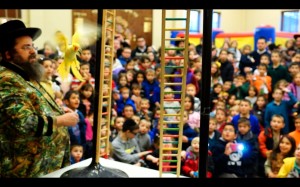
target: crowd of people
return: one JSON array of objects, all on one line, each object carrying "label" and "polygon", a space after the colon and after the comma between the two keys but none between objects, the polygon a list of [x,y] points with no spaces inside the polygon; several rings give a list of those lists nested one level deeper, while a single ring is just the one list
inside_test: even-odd
[{"label": "crowd of people", "polygon": [[[159,158],[160,127],[175,128],[179,126],[173,121],[179,121],[180,107],[179,92],[172,93],[172,91],[185,91],[182,142],[181,163],[180,174],[194,178],[198,177],[200,141],[200,125],[209,125],[208,165],[207,178],[245,178],[260,177],[264,178],[299,177],[300,150],[300,35],[296,35],[283,46],[269,45],[264,37],[258,39],[255,51],[250,45],[238,46],[238,41],[226,39],[221,48],[212,47],[212,62],[202,62],[201,44],[190,44],[188,49],[176,50],[176,47],[185,46],[183,41],[168,45],[175,50],[167,50],[163,56],[160,50],[148,45],[143,36],[138,37],[135,49],[120,34],[114,37],[114,48],[115,54],[113,62],[105,59],[106,64],[113,63],[112,73],[108,65],[104,70],[104,77],[113,76],[112,85],[103,84],[103,95],[109,94],[108,90],[112,89],[112,108],[108,109],[103,106],[105,110],[111,110],[111,125],[109,130],[102,128],[101,136],[109,136],[109,145],[101,144],[100,156],[117,161],[158,170]],[[66,166],[93,157],[93,139],[96,135],[93,128],[95,76],[100,76],[95,74],[95,53],[92,46],[83,48],[78,58],[80,62],[80,73],[85,81],[77,80],[70,71],[68,78],[62,79],[56,70],[59,65],[64,59],[59,49],[45,41],[44,49],[37,51],[32,43],[42,32],[37,28],[26,28],[21,21],[10,21],[0,26],[0,50],[2,60],[0,64],[0,106],[1,116],[0,121],[1,177],[38,177]],[[202,63],[211,63],[210,117],[209,124],[200,124]],[[186,89],[182,90],[182,85],[161,87],[161,70],[167,74],[181,74],[184,61],[179,58],[169,58],[163,70],[160,63],[162,57],[181,57],[188,53],[188,70],[186,74]],[[176,163],[163,161],[164,171],[176,171]],[[164,137],[164,146],[173,147],[178,137]],[[182,77],[165,78],[165,82],[182,83]],[[160,124],[161,110],[170,115],[164,117],[164,121],[170,121],[170,124]],[[164,160],[177,160],[171,156],[165,156]],[[104,152],[104,146],[109,146],[109,153]],[[164,98],[160,98],[160,91],[165,91]],[[162,99],[165,99],[163,109],[160,104]],[[174,130],[165,132],[174,135]],[[8,28],[15,32],[7,32]]]},{"label": "crowd of people", "polygon": [[299,103],[300,95],[297,91],[300,87],[300,73],[299,69],[300,57],[300,36],[295,34],[294,38],[287,40],[285,46],[277,46],[274,44],[268,44],[267,40],[263,37],[259,38],[256,44],[256,50],[251,49],[250,45],[246,45],[239,48],[237,41],[225,40],[223,45],[219,50],[213,47],[212,52],[211,81],[211,110],[209,124],[209,149],[212,153],[212,157],[214,164],[214,168],[213,177],[230,178],[247,178],[252,177],[271,178],[288,177],[279,174],[282,166],[285,162],[285,158],[293,157],[297,156],[295,150],[299,143],[300,138],[299,133],[300,128],[297,122],[300,118],[299,111]]}]

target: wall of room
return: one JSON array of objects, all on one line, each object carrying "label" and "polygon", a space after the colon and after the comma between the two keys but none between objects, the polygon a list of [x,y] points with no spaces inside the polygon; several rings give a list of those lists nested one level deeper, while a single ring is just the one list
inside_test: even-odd
[{"label": "wall of room", "polygon": [[[225,9],[227,10],[219,9],[213,10],[221,13],[221,29],[225,32],[229,33],[236,32],[253,32],[255,28],[261,25],[270,25],[275,27],[276,31],[280,31],[281,17],[281,13],[284,9],[266,9],[268,10],[260,9],[259,10],[255,9],[248,10],[242,9]],[[35,10],[22,10],[22,18],[26,25],[34,27],[40,27],[43,32],[42,36],[35,42],[37,46],[42,47],[44,41],[48,40],[53,38],[54,31],[60,30],[66,34],[67,36],[71,38],[72,34],[71,18],[72,12],[70,9],[66,10],[54,10],[49,9],[45,10],[33,9]],[[161,17],[162,13],[161,9],[153,9],[153,45],[158,49],[161,45],[161,36],[162,24]],[[173,16],[179,17],[184,14],[184,10],[173,10],[171,11],[167,11],[167,16]],[[168,23],[168,26],[173,27],[171,26],[180,27],[176,21],[175,25],[170,25],[173,23]],[[201,24],[201,33],[203,29]],[[200,10],[202,14],[203,14],[203,10]],[[203,15],[200,17],[203,19]],[[203,24],[203,20],[201,21]]]},{"label": "wall of room", "polygon": [[27,26],[34,27],[38,27],[42,29],[42,35],[34,42],[36,46],[38,46],[40,49],[43,48],[43,43],[48,40],[55,42],[54,41],[54,33],[59,30],[66,34],[67,37],[71,39],[72,33],[72,12],[70,9],[62,10],[53,10],[49,9],[43,10],[35,9],[33,10],[22,10],[22,19]]},{"label": "wall of room", "polygon": [[[269,25],[275,27],[275,31],[280,31],[281,23],[281,11],[289,9],[272,9],[274,10],[266,9],[261,9],[257,10],[253,9],[249,10],[245,9],[225,9],[227,10],[220,9],[216,9],[213,11],[221,13],[221,20],[220,29],[227,33],[246,32],[254,32],[255,28],[262,25]],[[160,46],[161,41],[160,39],[161,33],[154,29],[160,24],[153,24],[153,29],[158,32],[153,32],[153,44],[156,46]],[[161,10],[154,10],[154,15],[153,19],[154,23],[161,23]],[[184,10],[174,10],[173,15],[177,17],[184,16],[185,14]],[[201,14],[201,22],[200,26],[201,34],[203,31],[203,10],[200,9]],[[178,22],[174,26],[178,27]],[[161,24],[160,29],[161,31]]]}]

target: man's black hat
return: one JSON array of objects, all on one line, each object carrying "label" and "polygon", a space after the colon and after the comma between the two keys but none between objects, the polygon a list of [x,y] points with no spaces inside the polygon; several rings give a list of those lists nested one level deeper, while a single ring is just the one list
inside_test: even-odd
[{"label": "man's black hat", "polygon": [[32,39],[33,40],[37,39],[41,34],[42,32],[40,28],[26,28],[25,24],[22,21],[18,20],[10,20],[0,25],[0,50],[4,49],[3,48],[7,43],[7,42],[12,40],[18,37],[23,36],[30,36]]}]

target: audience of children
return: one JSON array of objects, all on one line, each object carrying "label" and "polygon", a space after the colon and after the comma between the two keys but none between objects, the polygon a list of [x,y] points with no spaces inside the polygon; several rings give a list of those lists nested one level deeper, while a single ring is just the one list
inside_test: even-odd
[{"label": "audience of children", "polygon": [[[288,134],[292,136],[298,145],[300,137],[298,121],[300,95],[298,90],[300,77],[297,52],[291,56],[291,62],[285,62],[285,58],[281,58],[281,52],[273,49],[271,56],[264,52],[268,50],[259,49],[262,54],[257,55],[254,60],[256,65],[251,70],[249,67],[241,68],[234,63],[235,57],[230,48],[224,48],[215,56],[220,62],[213,60],[211,69],[212,77],[211,85],[212,89],[210,113],[209,136],[209,149],[214,148],[224,130],[226,123],[233,122],[237,132],[235,141],[249,144],[248,137],[258,135],[259,146],[257,158],[259,162],[258,167],[254,168],[260,177],[266,177],[264,164],[272,150],[278,144],[280,136]],[[166,96],[164,103],[170,107],[162,110],[170,114],[180,114],[179,93],[171,92],[180,86],[171,86],[160,88],[160,80],[161,68],[159,60],[154,62],[153,53],[145,53],[143,57],[135,57],[127,61],[123,67],[116,57],[113,62],[113,72],[109,72],[109,60],[105,59],[106,66],[104,74],[106,79],[113,75],[115,80],[108,86],[106,82],[105,90],[112,89],[112,121],[110,143],[122,132],[122,125],[125,120],[134,119],[138,125],[147,120],[147,127],[150,138],[150,147],[154,145],[154,139],[159,133],[160,108],[160,89],[170,91]],[[61,106],[65,105],[71,109],[82,113],[81,120],[76,128],[69,131],[73,143],[80,140],[75,138],[76,133],[86,133],[78,136],[82,141],[86,141],[86,145],[83,145],[83,155],[81,160],[91,157],[91,151],[93,135],[92,131],[93,119],[93,92],[95,72],[93,58],[94,54],[88,48],[82,50],[80,62],[80,71],[86,81],[81,82],[75,79],[70,72],[67,79],[62,80],[55,70],[64,58],[57,56],[51,62],[44,58],[45,76],[41,83],[49,93]],[[183,102],[189,115],[186,123],[199,136],[200,118],[201,76],[202,70],[201,65],[201,56],[193,59],[193,64],[187,73],[186,96]],[[256,177],[256,174],[246,168],[247,162],[242,160],[248,157],[244,155],[241,159],[243,172],[236,168],[226,176],[249,177]],[[64,98],[69,90],[78,90],[80,94],[78,98],[68,100]],[[249,50],[249,54],[242,52],[242,58],[247,57],[250,64],[253,53],[246,44],[245,49]],[[239,121],[245,118],[250,120],[250,125],[245,121],[241,128],[250,130],[241,134]],[[170,65],[182,65],[183,60],[170,60]],[[177,121],[176,117],[166,116],[163,121]],[[159,156],[148,160],[157,166]],[[166,78],[163,82],[175,82],[180,79]],[[179,68],[166,68],[172,72],[180,73]],[[187,134],[182,137],[186,147],[192,144],[184,138]],[[235,64],[234,72],[231,76],[231,64]],[[219,169],[217,165],[216,174],[212,176],[218,177]],[[170,49],[169,56],[176,57],[176,49],[173,56]],[[255,167],[253,156],[249,159]],[[121,127],[113,126],[118,122]],[[50,71],[53,65],[52,76]],[[193,50],[194,56],[198,55]],[[175,125],[170,123],[168,127]],[[257,154],[253,149],[253,155]],[[53,80],[52,85],[48,83]],[[246,64],[241,63],[241,67]],[[178,102],[175,107],[171,107]],[[174,110],[170,113],[169,109]],[[230,70],[229,74],[226,70]]]}]

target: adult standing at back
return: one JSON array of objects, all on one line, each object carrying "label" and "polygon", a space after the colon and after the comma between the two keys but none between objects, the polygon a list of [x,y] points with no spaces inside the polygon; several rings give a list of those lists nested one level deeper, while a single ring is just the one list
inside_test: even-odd
[{"label": "adult standing at back", "polygon": [[147,51],[148,45],[147,47],[146,41],[144,37],[141,36],[137,38],[137,44],[136,48],[132,51],[131,56],[131,58],[138,57],[147,56]]},{"label": "adult standing at back", "polygon": [[0,25],[0,51],[2,56],[2,60],[0,64],[0,142],[0,156],[1,169],[0,178],[15,177],[21,178],[30,177],[39,177],[64,167],[70,165],[70,141],[67,126],[74,126],[78,121],[78,115],[74,112],[70,112],[66,113],[61,109],[40,84],[39,82],[43,73],[43,67],[38,62],[36,56],[36,49],[34,46],[33,41],[41,35],[41,30],[38,28],[26,28],[25,24],[19,20],[13,20]]},{"label": "adult standing at back", "polygon": [[241,58],[239,65],[239,67],[241,74],[244,74],[249,71],[254,72],[254,71],[260,63],[260,58],[263,54],[267,54],[269,57],[270,59],[270,54],[267,49],[267,42],[265,38],[264,37],[260,37],[257,41],[256,47],[257,45],[257,50],[253,50],[249,55],[242,55]]},{"label": "adult standing at back", "polygon": [[227,56],[228,58],[228,51],[224,49],[221,49],[219,56],[219,61],[221,64],[220,69],[221,77],[223,82],[229,81],[233,81],[234,73],[234,69],[233,65],[229,62]]}]

